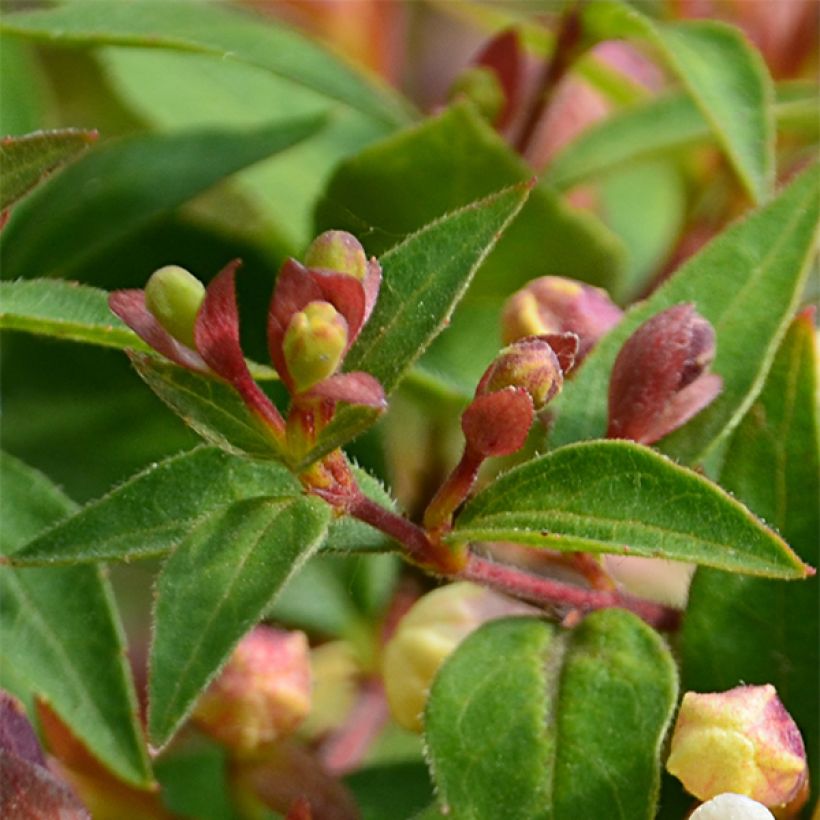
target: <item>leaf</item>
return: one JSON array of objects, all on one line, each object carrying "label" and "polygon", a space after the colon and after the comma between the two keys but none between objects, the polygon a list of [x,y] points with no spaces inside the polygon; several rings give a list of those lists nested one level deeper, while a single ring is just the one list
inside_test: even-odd
[{"label": "leaf", "polygon": [[429,776],[423,762],[407,761],[400,761],[365,766],[353,772],[345,777],[345,783],[352,791],[360,808],[363,820],[383,820],[390,817],[399,818],[415,818],[418,811],[428,805],[432,799],[432,791]]},{"label": "leaf", "polygon": [[339,101],[377,120],[399,125],[410,118],[410,106],[395,93],[351,68],[324,49],[278,22],[264,21],[223,7],[170,1],[146,4],[92,3],[76,0],[52,9],[4,15],[3,31],[60,46],[86,47],[113,45],[168,49],[211,55],[216,59],[234,60],[263,69],[297,84],[306,86],[331,99]]},{"label": "leaf", "polygon": [[16,552],[12,560],[17,565],[127,561],[165,554],[176,546],[198,521],[212,513],[246,498],[298,496],[302,491],[298,481],[281,465],[271,462],[257,462],[210,447],[202,446],[148,467],[102,498],[89,504],[40,535]]},{"label": "leaf", "polygon": [[[48,702],[105,766],[129,783],[145,789],[152,781],[148,760],[137,718],[136,696],[125,656],[125,643],[110,587],[98,567],[16,570],[0,566],[0,660],[3,666],[14,670],[15,676]],[[76,506],[41,474],[4,454],[0,474],[0,497],[3,525],[0,536],[3,552],[8,555],[46,526],[73,512]]]},{"label": "leaf", "polygon": [[674,709],[677,691],[676,667],[661,638],[632,614],[614,609],[595,612],[572,631],[529,618],[505,619],[489,623],[468,637],[445,663],[435,679],[427,705],[425,721],[428,755],[442,813],[449,817],[535,820],[578,817],[634,820],[653,817],[660,779],[660,746]]},{"label": "leaf", "polygon": [[4,179],[0,196],[0,211],[15,203],[57,169],[87,149],[97,138],[97,132],[70,128],[50,131],[42,131],[15,137],[8,136],[0,140],[0,176]]},{"label": "leaf", "polygon": [[[453,310],[468,286],[473,275],[499,237],[519,212],[529,193],[530,185],[520,184],[473,203],[433,222],[409,237],[382,257],[383,279],[375,309],[345,361],[345,371],[366,371],[381,383],[387,396],[397,386],[406,372],[448,323]],[[351,439],[375,421],[380,413],[372,408],[348,405],[342,407],[320,437],[315,449],[304,458],[306,464]]]},{"label": "leaf", "polygon": [[[110,245],[129,236],[160,215],[167,213],[227,176],[312,136],[323,126],[324,117],[310,116],[250,129],[209,128],[162,135],[140,135],[105,144],[71,166],[15,210],[14,217],[3,233],[4,278],[55,276],[63,277]],[[83,191],[82,207],[78,207],[77,191]]]},{"label": "leaf", "polygon": [[679,302],[693,302],[699,312],[715,326],[718,350],[711,370],[722,377],[724,385],[721,395],[689,423],[661,442],[664,450],[684,463],[701,463],[717,444],[736,426],[760,390],[778,344],[787,327],[805,283],[818,220],[820,169],[815,166],[802,174],[766,206],[726,230],[687,263],[651,297],[630,310],[619,325],[595,347],[574,379],[568,382],[553,406],[559,415],[550,439],[557,446],[578,440],[603,436],[606,426],[609,372],[622,344],[641,323],[658,312]]},{"label": "leaf", "polygon": [[[673,92],[619,111],[584,131],[553,158],[541,179],[560,190],[566,190],[586,180],[596,180],[609,173],[622,169],[625,164],[674,152],[706,141],[710,135],[709,125],[690,97],[678,92]],[[782,84],[777,87],[777,101],[774,107],[774,117],[779,126],[792,123],[799,115],[816,122],[818,103],[815,89],[801,84]]]},{"label": "leaf", "polygon": [[150,660],[148,731],[154,746],[164,746],[191,710],[199,693],[215,676],[240,638],[257,622],[285,582],[318,547],[326,533],[330,508],[318,499],[301,497],[293,499],[248,499],[216,512],[199,522],[165,564],[157,582],[154,629]]},{"label": "leaf", "polygon": [[596,2],[586,7],[584,14],[584,30],[600,39],[628,37],[646,40],[658,49],[670,68],[675,72],[709,124],[747,192],[755,202],[765,201],[770,195],[774,181],[774,126],[772,114],[773,90],[772,82],[761,55],[749,45],[740,31],[728,25],[714,21],[656,22],[622,2]]},{"label": "leaf", "polygon": [[129,355],[139,375],[166,405],[181,417],[183,421],[208,442],[232,453],[249,455],[266,459],[278,458],[279,447],[269,430],[257,416],[250,411],[233,388],[221,380],[204,376],[153,356],[134,352]]},{"label": "leaf", "polygon": [[459,516],[450,540],[460,542],[471,540],[510,541],[561,550],[626,554],[680,560],[751,574],[783,578],[803,578],[809,570],[784,542],[717,485],[643,446],[622,440],[589,442],[563,447],[508,471],[470,501]]},{"label": "leaf", "polygon": [[[817,671],[820,666],[820,629],[818,625],[818,577],[810,578],[798,585],[732,576],[722,572],[700,569],[695,573],[682,632],[683,677],[687,688],[697,691],[722,691],[742,681],[751,684],[771,683],[798,724],[806,742],[813,784],[820,778],[820,703]],[[820,530],[820,512],[816,501],[820,494],[820,460],[815,392],[816,383],[814,331],[811,314],[804,313],[794,321],[780,348],[763,390],[730,440],[720,482],[784,535],[803,559],[817,566],[820,562],[817,535]]]}]

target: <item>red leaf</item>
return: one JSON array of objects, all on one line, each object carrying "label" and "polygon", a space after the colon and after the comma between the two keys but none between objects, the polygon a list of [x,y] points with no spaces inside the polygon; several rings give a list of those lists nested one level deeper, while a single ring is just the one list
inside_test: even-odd
[{"label": "red leaf", "polygon": [[507,29],[491,39],[474,60],[474,64],[491,69],[495,74],[504,92],[505,103],[493,124],[497,129],[502,130],[508,126],[517,110],[522,95],[523,75],[523,57],[518,33],[513,29]]}]

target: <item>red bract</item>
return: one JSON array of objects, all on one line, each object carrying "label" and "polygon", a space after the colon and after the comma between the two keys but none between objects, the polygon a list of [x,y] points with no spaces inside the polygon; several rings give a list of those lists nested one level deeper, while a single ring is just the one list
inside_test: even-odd
[{"label": "red bract", "polygon": [[504,93],[504,104],[492,125],[499,130],[505,129],[511,122],[520,104],[524,74],[524,61],[519,36],[513,28],[502,32],[488,42],[474,60],[475,65],[489,69],[495,74]]},{"label": "red bract", "polygon": [[526,441],[534,416],[534,408],[532,398],[524,388],[508,387],[499,391],[479,396],[474,399],[462,416],[461,422],[467,449],[485,458],[495,456],[509,455],[520,449]]},{"label": "red bract", "polygon": [[722,381],[719,376],[706,372],[714,356],[715,346],[714,330],[707,320],[697,314],[692,304],[684,303],[670,308],[656,315],[640,326],[624,344],[613,367],[609,389],[609,418],[607,437],[628,439],[645,444],[651,444],[681,426],[711,402],[722,389]]}]

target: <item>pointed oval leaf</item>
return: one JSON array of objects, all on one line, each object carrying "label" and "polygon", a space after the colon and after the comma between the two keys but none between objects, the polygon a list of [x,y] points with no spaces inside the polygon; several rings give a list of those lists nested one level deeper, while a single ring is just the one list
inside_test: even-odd
[{"label": "pointed oval leaf", "polygon": [[196,703],[197,696],[217,673],[240,638],[260,619],[286,581],[321,544],[327,530],[331,508],[316,498],[301,497],[294,499],[248,499],[218,511],[203,519],[168,559],[157,581],[153,639],[150,656],[149,705],[148,729],[151,740],[158,747],[165,745]]},{"label": "pointed oval leaf", "polygon": [[589,442],[564,447],[508,471],[469,502],[458,518],[450,540],[504,540],[561,550],[626,554],[686,561],[750,574],[784,578],[803,578],[810,572],[785,542],[725,491],[703,477],[638,444],[621,440]]},{"label": "pointed oval leaf", "polygon": [[734,167],[741,182],[753,200],[760,202],[768,198],[774,181],[774,132],[772,112],[773,92],[771,79],[761,56],[747,41],[739,30],[715,21],[656,22],[624,2],[594,2],[585,7],[584,22],[586,32],[601,39],[624,37],[646,40],[658,49],[670,68],[676,73],[712,128],[727,157]]},{"label": "pointed oval leaf", "polygon": [[24,135],[4,137],[0,143],[0,176],[3,182],[0,197],[0,210],[7,208],[35,187],[58,168],[84,151],[97,139],[97,132],[77,129],[63,129],[50,131],[42,131]]},{"label": "pointed oval leaf", "polygon": [[[771,580],[740,577],[715,570],[698,569],[693,580],[681,637],[683,677],[687,689],[698,691],[721,691],[732,687],[740,680],[752,684],[772,683],[804,734],[813,784],[817,784],[820,773],[820,686],[817,671],[820,666],[820,627],[817,603],[820,581],[817,576],[795,586]],[[820,511],[815,500],[820,497],[820,444],[815,394],[816,352],[811,314],[796,318],[777,355],[763,391],[730,440],[720,482],[781,532],[804,561],[820,564]]]},{"label": "pointed oval leaf", "polygon": [[212,55],[218,59],[231,59],[257,67],[314,90],[331,99],[340,101],[373,118],[393,125],[408,122],[412,110],[409,104],[385,86],[353,69],[330,53],[279,22],[260,19],[223,6],[166,0],[161,3],[133,4],[71,2],[55,8],[4,15],[3,31],[52,44],[86,47],[113,45],[168,49]]},{"label": "pointed oval leaf", "polygon": [[428,756],[443,814],[458,818],[497,818],[528,820],[575,817],[632,819],[653,817],[660,778],[660,746],[674,708],[677,691],[676,670],[670,653],[659,636],[634,616],[619,609],[590,614],[574,631],[524,617],[491,622],[468,637],[445,663],[434,682],[427,705],[425,723]]},{"label": "pointed oval leaf", "polygon": [[604,435],[607,415],[607,391],[611,367],[623,343],[640,324],[659,311],[681,302],[693,301],[698,312],[713,324],[717,338],[717,353],[711,369],[724,379],[722,395],[684,427],[662,441],[663,450],[686,463],[700,463],[738,423],[761,388],[779,342],[793,314],[805,282],[820,214],[820,167],[807,170],[764,207],[726,230],[694,257],[648,299],[630,310],[619,325],[596,346],[574,379],[568,382],[553,406],[559,415],[550,439],[557,445]]},{"label": "pointed oval leaf", "polygon": [[[406,372],[447,324],[456,305],[464,294],[476,270],[527,199],[531,185],[527,183],[506,189],[438,219],[412,235],[381,258],[383,272],[381,288],[374,312],[345,360],[346,372],[363,371],[378,379],[387,395],[396,387]],[[308,463],[354,437],[377,419],[381,411],[368,407],[348,405],[342,407],[321,436],[316,448],[305,458]]]},{"label": "pointed oval leaf", "polygon": [[204,446],[150,466],[104,496],[35,538],[16,552],[11,561],[18,565],[126,561],[160,555],[172,549],[203,516],[246,498],[301,495],[301,485],[283,466],[269,461],[259,462],[230,454],[216,448]]},{"label": "pointed oval leaf", "polygon": [[[40,569],[15,569],[0,566],[0,661],[53,708],[100,761],[128,783],[145,788],[153,781],[138,720],[136,697],[127,663],[124,635],[110,587],[99,567],[75,567]],[[3,522],[0,536],[3,553],[10,554],[40,530],[74,511],[77,507],[41,474],[4,454],[0,471],[0,506]]]},{"label": "pointed oval leaf", "polygon": [[[161,135],[139,135],[106,144],[79,160],[15,209],[12,220],[3,233],[5,278],[45,276],[63,277],[114,242],[129,236],[155,218],[179,206],[222,179],[250,165],[294,145],[316,133],[325,124],[322,116],[309,116],[250,129],[201,129]],[[82,207],[78,207],[77,191],[84,191]]]}]

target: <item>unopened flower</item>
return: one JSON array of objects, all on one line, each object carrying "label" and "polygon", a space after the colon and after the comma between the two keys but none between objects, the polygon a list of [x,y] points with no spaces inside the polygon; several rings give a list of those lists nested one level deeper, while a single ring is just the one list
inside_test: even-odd
[{"label": "unopened flower", "polygon": [[331,230],[323,233],[314,239],[306,251],[304,257],[304,264],[310,268],[317,268],[346,274],[352,276],[360,281],[364,280],[368,272],[368,261],[364,250],[360,242],[348,232]]},{"label": "unopened flower", "polygon": [[686,789],[702,801],[726,792],[743,794],[771,808],[790,804],[805,788],[808,776],[805,748],[799,730],[779,699],[773,685],[758,686],[740,686],[726,692],[701,694],[688,692],[684,696],[673,734],[667,769],[682,782]]},{"label": "unopened flower", "polygon": [[342,315],[329,302],[317,301],[308,304],[304,309],[293,315],[283,338],[282,347],[284,357],[295,388],[299,392],[303,392],[335,373],[341,361],[347,345],[348,336],[347,323]]},{"label": "unopened flower", "polygon": [[743,795],[731,793],[723,793],[709,800],[701,805],[689,816],[689,820],[774,820],[772,813],[762,804]]},{"label": "unopened flower", "polygon": [[546,276],[534,280],[511,296],[506,303],[502,315],[502,335],[506,344],[527,336],[563,333],[574,333],[580,339],[575,363],[581,361],[601,337],[620,321],[622,312],[602,289],[569,279],[553,276]]},{"label": "unopened flower", "polygon": [[383,671],[386,693],[393,716],[400,725],[412,731],[420,732],[422,728],[422,716],[429,689],[440,666],[464,638],[484,623],[507,615],[531,614],[531,608],[488,589],[465,582],[458,582],[441,587],[425,595],[406,613],[385,649],[383,661]]},{"label": "unopened flower", "polygon": [[608,438],[630,439],[643,444],[651,444],[681,426],[711,402],[722,389],[722,381],[719,376],[707,372],[715,354],[715,335],[711,324],[697,313],[691,303],[683,303],[664,310],[643,323],[627,340],[619,353],[612,370],[609,388],[609,419],[607,433]]},{"label": "unopened flower", "polygon": [[259,625],[242,639],[222,672],[200,699],[193,714],[194,721],[205,731],[227,746],[239,752],[249,752],[290,735],[309,713],[311,700],[311,679],[308,643],[304,633],[279,630]]}]

